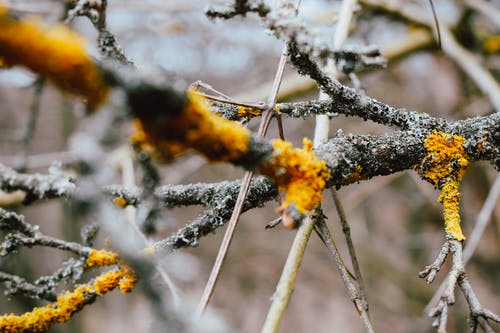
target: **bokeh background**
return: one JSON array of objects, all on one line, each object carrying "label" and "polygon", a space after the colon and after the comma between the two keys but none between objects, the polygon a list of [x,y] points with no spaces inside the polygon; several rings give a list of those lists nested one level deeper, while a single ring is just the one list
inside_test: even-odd
[{"label": "bokeh background", "polygon": [[[284,43],[268,35],[257,17],[250,15],[226,21],[209,21],[203,9],[214,1],[128,0],[110,0],[108,6],[108,24],[124,51],[138,69],[170,78],[180,89],[199,79],[237,100],[252,102],[266,101]],[[339,190],[352,232],[367,290],[372,319],[378,332],[432,332],[431,321],[423,311],[447,272],[445,268],[433,285],[427,285],[417,273],[435,258],[444,239],[441,209],[436,201],[438,193],[411,170],[354,184]],[[360,7],[356,12],[348,45],[378,44],[383,53],[390,55],[387,68],[358,74],[367,94],[392,105],[449,119],[459,119],[493,112],[491,105],[462,70],[438,50],[433,39],[419,28],[377,11]],[[265,231],[265,224],[277,217],[275,201],[243,215],[210,308],[208,320],[200,327],[192,326],[193,332],[255,332],[260,330],[295,232],[280,227]],[[363,332],[363,327],[323,244],[314,234],[307,250],[290,305],[281,326],[281,332]],[[70,164],[72,158],[67,145],[74,132],[86,128],[83,103],[46,84],[42,93],[39,117],[28,163],[28,172],[45,172],[54,159]],[[55,326],[49,332],[150,332],[155,319],[150,303],[139,291],[125,296],[116,291],[78,313],[69,323]],[[15,167],[21,137],[29,116],[35,94],[33,85],[37,77],[22,68],[0,69],[0,163]],[[220,231],[201,240],[198,247],[180,250],[160,260],[178,288],[187,317],[196,304],[206,282],[224,232]],[[488,36],[499,36],[498,28],[476,12],[464,9],[460,1],[435,1],[439,21],[453,23],[459,41],[478,57],[497,79],[500,75],[500,55],[483,45]],[[498,204],[481,242],[467,269],[473,287],[484,305],[495,311],[500,310],[500,208]],[[28,222],[39,225],[46,234],[70,240],[78,240],[81,226],[89,222],[78,218],[78,213],[68,200],[52,200],[28,206],[9,207],[25,215]],[[244,171],[224,164],[209,164],[197,154],[188,154],[167,165],[159,166],[163,185],[240,179]],[[466,235],[470,233],[497,172],[488,163],[475,163],[469,170],[462,184],[462,206],[463,228]],[[0,259],[0,269],[33,280],[56,269],[67,256],[54,249],[22,249],[19,254]],[[312,29],[333,35],[339,1],[302,0],[300,15],[308,21]],[[318,92],[313,83],[287,67],[282,87],[280,101],[316,99]],[[23,15],[37,15],[50,25],[63,17],[63,1],[37,1],[9,1],[9,5]],[[190,207],[165,211],[159,222],[158,239],[165,237],[197,216],[202,208]],[[385,133],[393,129],[358,119],[339,116],[331,119],[331,133]],[[296,144],[313,135],[314,119],[294,120],[284,118],[285,136]],[[467,332],[467,307],[460,293],[449,317],[449,332]],[[325,191],[323,208],[342,254],[347,253],[330,193]],[[22,313],[41,303],[20,297],[0,297],[0,313]],[[87,37],[89,51],[98,57],[95,47],[96,32],[86,17],[78,17],[70,25]],[[114,143],[116,149],[126,145],[131,126],[126,121],[119,129],[123,141]],[[117,235],[100,233],[98,247],[108,240],[111,245],[120,239]],[[406,52],[398,51],[404,43],[413,41],[417,35],[424,41],[416,43]],[[120,95],[113,95],[111,103],[99,112],[119,106]],[[273,122],[267,138],[277,137],[277,127]],[[427,10],[431,14],[427,1],[413,1]],[[259,120],[252,120],[248,126],[255,130]],[[162,297],[172,297],[163,285]],[[500,7],[500,1],[490,1],[491,6]],[[172,332],[165,326],[163,332]]]}]

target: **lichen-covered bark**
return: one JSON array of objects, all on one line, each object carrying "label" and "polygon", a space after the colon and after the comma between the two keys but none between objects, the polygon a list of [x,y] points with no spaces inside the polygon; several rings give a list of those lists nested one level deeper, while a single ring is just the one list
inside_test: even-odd
[{"label": "lichen-covered bark", "polygon": [[[180,204],[188,204],[193,201],[188,197],[192,195],[197,198],[196,203],[202,203],[211,207],[199,216],[192,222],[162,241],[155,243],[154,248],[159,249],[165,248],[171,250],[188,246],[196,246],[200,238],[214,231],[228,221],[232,213],[241,184],[241,180],[236,181],[218,183],[216,184],[196,184],[193,189],[190,184],[183,187],[175,186],[175,190],[167,188],[160,189],[156,194],[160,197],[165,197],[164,202],[168,202],[168,204],[174,204],[173,200],[179,202],[175,197],[180,197]],[[278,194],[277,188],[268,178],[262,177],[257,177],[252,180],[250,185],[246,201],[243,207],[243,212],[256,207],[261,207],[267,202],[276,198]]]},{"label": "lichen-covered bark", "polygon": [[65,196],[75,191],[76,187],[74,180],[70,177],[61,173],[51,173],[47,175],[37,174],[39,173],[27,174],[19,173],[12,169],[1,164],[0,165],[0,189],[7,192],[21,190],[26,192],[25,203],[29,203],[35,200],[53,198]]}]

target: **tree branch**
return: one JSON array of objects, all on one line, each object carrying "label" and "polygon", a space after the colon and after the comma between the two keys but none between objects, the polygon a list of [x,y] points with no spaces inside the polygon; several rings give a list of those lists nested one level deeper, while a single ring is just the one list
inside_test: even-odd
[{"label": "tree branch", "polygon": [[64,174],[56,167],[49,169],[49,174],[47,175],[37,174],[26,174],[18,173],[12,169],[1,164],[0,165],[0,187],[3,191],[10,192],[18,190],[22,190],[27,194],[24,200],[25,204],[30,203],[35,200],[55,198],[66,196],[74,192],[76,186],[72,178]]}]

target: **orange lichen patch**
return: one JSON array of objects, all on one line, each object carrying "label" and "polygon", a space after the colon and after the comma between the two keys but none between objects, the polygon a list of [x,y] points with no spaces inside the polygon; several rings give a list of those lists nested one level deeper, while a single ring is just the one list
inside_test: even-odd
[{"label": "orange lichen patch", "polygon": [[94,284],[93,284],[96,295],[101,295],[107,293],[111,289],[119,285],[120,280],[124,277],[124,272],[121,270],[117,270],[115,271],[111,271],[101,275],[96,278]]},{"label": "orange lichen patch", "polygon": [[277,139],[272,142],[274,150],[274,155],[260,170],[262,174],[270,177],[277,183],[279,190],[285,192],[285,200],[282,202],[281,211],[292,205],[299,213],[304,214],[311,210],[321,202],[322,196],[322,192],[330,175],[325,161],[319,159],[312,150],[312,142],[306,138],[303,141],[304,148],[294,148],[290,142]]},{"label": "orange lichen patch", "polygon": [[122,293],[128,293],[132,291],[135,286],[137,279],[134,272],[131,267],[127,265],[122,263],[121,268],[121,269],[124,273],[124,275],[122,279],[119,283],[119,288]]},{"label": "orange lichen patch", "polygon": [[446,232],[451,235],[454,239],[461,241],[465,239],[460,226],[459,204],[460,198],[459,186],[469,162],[469,158],[463,147],[465,140],[462,136],[440,132],[436,130],[424,139],[424,147],[428,150],[428,154],[424,159],[421,164],[423,176],[441,191],[438,201],[443,205],[443,209]]},{"label": "orange lichen patch", "polygon": [[148,151],[154,156],[169,160],[174,156],[188,149],[194,149],[205,155],[210,161],[228,161],[237,159],[247,152],[250,135],[248,131],[241,125],[225,119],[211,112],[208,105],[203,97],[191,89],[187,94],[190,101],[175,115],[165,115],[163,123],[159,124],[157,119],[152,121],[147,119],[136,119],[134,124],[138,132],[131,137],[133,142]]},{"label": "orange lichen patch", "polygon": [[343,181],[342,181],[341,185],[345,186],[359,181],[361,180],[365,180],[368,178],[362,174],[362,168],[360,165],[356,165],[356,170],[352,173]]},{"label": "orange lichen patch", "polygon": [[98,250],[92,249],[86,261],[86,269],[95,266],[99,267],[119,264],[119,269],[100,276],[95,280],[94,285],[95,293],[99,295],[106,293],[110,286],[116,287],[117,284],[122,292],[123,293],[127,293],[131,291],[135,285],[136,279],[135,275],[131,267],[120,261],[118,254],[107,250]]},{"label": "orange lichen patch", "polygon": [[116,253],[110,251],[104,250],[98,250],[92,249],[89,255],[86,260],[86,266],[89,267],[97,266],[99,267],[113,265],[118,263],[119,261],[119,255]]},{"label": "orange lichen patch", "polygon": [[85,305],[86,301],[85,295],[88,288],[79,287],[72,292],[67,292],[63,295],[58,297],[55,304],[49,304],[43,307],[39,307],[35,308],[31,311],[18,316],[13,314],[0,316],[0,331],[5,333],[24,332],[46,332],[52,324],[60,323],[68,321],[74,313],[80,310]]},{"label": "orange lichen patch", "polygon": [[128,293],[133,289],[135,281],[135,277],[130,267],[123,265],[117,270],[104,273],[95,279],[93,283],[78,286],[75,290],[69,291],[58,297],[56,302],[45,306],[35,308],[31,311],[18,316],[13,314],[0,316],[0,332],[6,333],[29,332],[46,332],[51,325],[68,321],[74,313],[78,312],[86,305],[93,302],[93,295],[102,295],[114,289],[118,286],[123,293]]},{"label": "orange lichen patch", "polygon": [[461,180],[465,169],[468,165],[469,162],[468,157],[463,147],[465,140],[462,136],[440,132],[435,130],[432,134],[428,135],[424,141],[424,146],[429,152],[429,153],[424,160],[427,170],[424,175],[426,179],[427,179],[437,187],[441,181],[446,179],[451,176],[455,176]]},{"label": "orange lichen patch", "polygon": [[483,47],[486,52],[491,54],[498,53],[500,52],[500,36],[488,36],[483,42]]},{"label": "orange lichen patch", "polygon": [[85,98],[90,109],[94,109],[104,102],[109,92],[109,87],[105,82],[101,72],[85,51],[82,37],[65,26],[59,25],[48,28],[43,26],[38,22],[32,19],[19,21],[9,16],[6,8],[0,6],[0,56],[7,66],[21,65],[44,77],[49,79],[64,90]]},{"label": "orange lichen patch", "polygon": [[238,106],[237,113],[237,117],[238,119],[247,118],[252,118],[257,117],[262,115],[262,110],[256,108],[244,106]]},{"label": "orange lichen patch", "polygon": [[465,240],[465,236],[463,234],[461,230],[460,224],[459,205],[461,195],[459,191],[459,182],[455,181],[451,181],[444,184],[441,189],[441,193],[438,200],[443,206],[443,211],[446,231],[450,234],[456,239],[460,241]]},{"label": "orange lichen patch", "polygon": [[113,202],[118,206],[122,208],[125,208],[128,204],[127,200],[125,198],[121,197],[117,197],[113,199]]}]

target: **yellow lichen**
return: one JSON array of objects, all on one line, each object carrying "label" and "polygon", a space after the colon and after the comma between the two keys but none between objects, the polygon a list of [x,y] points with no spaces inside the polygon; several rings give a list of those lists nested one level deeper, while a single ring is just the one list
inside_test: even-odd
[{"label": "yellow lichen", "polygon": [[456,239],[460,241],[465,240],[465,236],[463,234],[461,230],[460,224],[459,205],[461,195],[459,191],[459,181],[451,181],[446,183],[442,186],[440,195],[438,200],[442,205],[446,231],[450,234]]},{"label": "yellow lichen", "polygon": [[18,65],[27,67],[34,72],[50,80],[64,90],[85,98],[90,109],[94,109],[104,102],[110,89],[105,82],[101,72],[85,51],[83,39],[79,35],[63,25],[57,25],[49,28],[43,27],[41,23],[33,19],[28,19],[20,21],[9,16],[8,10],[0,5],[0,56],[4,64],[10,66]]},{"label": "yellow lichen", "polygon": [[483,47],[486,52],[491,54],[498,53],[500,52],[500,35],[495,35],[497,36],[490,36],[486,38],[483,42]]},{"label": "yellow lichen", "polygon": [[93,285],[96,294],[101,295],[107,293],[111,289],[119,285],[120,280],[124,277],[124,272],[121,270],[117,270],[115,271],[111,271],[97,277]]},{"label": "yellow lichen", "polygon": [[68,321],[74,313],[80,310],[85,305],[88,288],[86,287],[79,287],[71,292],[67,292],[63,295],[59,296],[55,304],[49,304],[43,307],[36,307],[31,311],[18,316],[13,314],[0,316],[0,331],[5,333],[24,332],[46,332],[52,324],[60,323]]},{"label": "yellow lichen", "polygon": [[78,312],[86,305],[92,302],[93,295],[102,295],[118,287],[119,287],[122,293],[128,293],[133,289],[135,281],[135,277],[130,267],[123,265],[117,270],[104,273],[96,278],[93,283],[81,285],[76,288],[72,291],[68,291],[64,294],[58,297],[55,303],[47,305],[43,307],[36,307],[30,312],[19,315],[12,314],[0,316],[0,332],[7,333],[30,332],[46,332],[51,325],[68,321],[74,313]]},{"label": "yellow lichen", "polygon": [[434,130],[434,132],[427,136],[424,142],[424,146],[428,151],[429,153],[424,160],[427,166],[427,170],[423,176],[438,188],[439,183],[451,176],[455,176],[461,180],[466,167],[468,166],[468,157],[463,147],[465,140],[462,136],[450,134]]},{"label": "yellow lichen", "polygon": [[257,117],[262,115],[262,110],[256,108],[244,106],[238,106],[237,111],[237,119],[248,118],[252,118]]},{"label": "yellow lichen", "polygon": [[125,208],[128,204],[127,200],[125,198],[121,197],[117,197],[113,199],[113,202],[118,206],[122,208]]},{"label": "yellow lichen", "polygon": [[97,267],[107,266],[115,264],[117,264],[119,260],[119,255],[116,253],[110,251],[104,250],[98,250],[92,249],[89,255],[86,260],[86,266],[88,267],[99,266]]},{"label": "yellow lichen", "polygon": [[234,122],[225,119],[210,111],[209,106],[203,97],[191,89],[187,94],[189,101],[177,115],[166,116],[163,123],[159,124],[158,120],[140,119],[135,120],[136,133],[132,138],[133,142],[146,150],[153,151],[153,155],[168,160],[174,156],[188,149],[194,149],[205,155],[210,161],[230,161],[238,158],[247,152],[250,134],[244,127]]},{"label": "yellow lichen", "polygon": [[454,239],[461,241],[465,239],[460,226],[459,204],[460,198],[459,186],[469,162],[469,158],[463,147],[465,143],[464,137],[438,131],[436,130],[425,138],[424,145],[428,152],[421,165],[424,177],[441,191],[438,201],[443,205],[443,212],[446,232],[451,235]]},{"label": "yellow lichen", "polygon": [[119,288],[122,293],[128,293],[132,291],[135,286],[137,279],[134,272],[131,267],[127,265],[122,263],[121,268],[121,269],[124,273],[123,277],[119,283]]},{"label": "yellow lichen", "polygon": [[260,169],[261,173],[268,176],[274,180],[278,186],[279,190],[285,192],[285,198],[282,203],[281,210],[285,210],[288,206],[293,206],[299,213],[304,214],[311,210],[321,202],[322,192],[330,175],[327,169],[326,162],[318,158],[312,150],[312,142],[305,138],[303,141],[304,148],[294,148],[290,142],[279,140],[273,140],[274,156]]},{"label": "yellow lichen", "polygon": [[357,165],[355,171],[349,175],[346,179],[342,181],[341,185],[345,186],[359,181],[367,179],[367,177],[362,174],[362,167],[359,165]]}]

